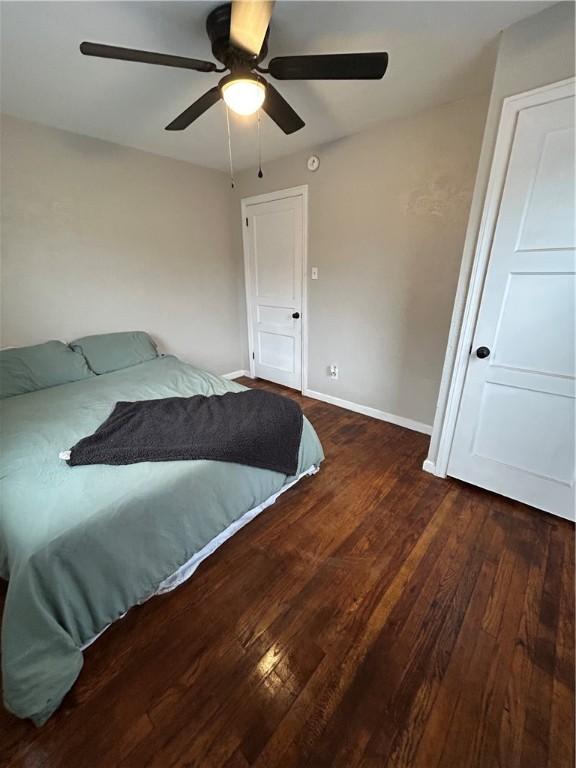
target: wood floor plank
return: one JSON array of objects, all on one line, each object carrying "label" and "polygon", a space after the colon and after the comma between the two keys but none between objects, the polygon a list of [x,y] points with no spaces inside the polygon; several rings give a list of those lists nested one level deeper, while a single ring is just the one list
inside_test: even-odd
[{"label": "wood floor plank", "polygon": [[500,754],[509,755],[510,768],[522,768],[522,748],[532,666],[538,635],[538,623],[539,607],[542,595],[549,540],[549,530],[543,533],[535,547],[534,558],[530,568],[524,599],[521,621],[512,656],[510,673],[500,727]]},{"label": "wood floor plank", "polygon": [[424,768],[438,768],[442,756],[450,725],[453,719],[462,687],[468,676],[478,634],[477,617],[483,614],[492,589],[496,568],[490,560],[484,560],[476,581],[458,637],[449,659],[447,669],[427,718],[420,730],[420,738],[412,761],[412,765]]},{"label": "wood floor plank", "polygon": [[[474,504],[469,504],[473,519],[481,522],[481,531],[475,538],[474,544],[468,551],[468,559],[461,557],[461,570],[454,572],[454,564],[449,571],[450,581],[446,580],[433,599],[438,602],[442,594],[447,595],[445,609],[439,613],[439,620],[435,628],[428,622],[429,651],[425,654],[419,653],[415,654],[403,675],[401,683],[393,698],[386,708],[386,717],[393,726],[388,729],[388,735],[382,730],[373,733],[367,748],[362,766],[387,764],[390,768],[415,764],[425,727],[436,707],[436,700],[444,685],[451,659],[458,650],[457,645],[465,619],[469,616],[468,609],[477,588],[486,578],[486,572],[492,581],[488,562],[484,558],[484,554],[495,534],[489,520],[478,514]],[[434,746],[438,752],[442,742]],[[451,580],[453,589],[448,589]],[[462,678],[459,674],[458,679],[460,685]],[[478,609],[477,601],[473,606]]]},{"label": "wood floor plank", "polygon": [[558,627],[560,620],[560,607],[562,588],[562,568],[564,561],[564,544],[559,533],[559,529],[555,526],[551,531],[542,594],[539,607],[538,637],[533,649],[530,685],[527,694],[527,703],[522,754],[522,766],[528,768],[545,765],[548,761],[551,711],[554,679],[556,664],[556,643]]},{"label": "wood floor plank", "polygon": [[[514,752],[506,753],[506,763],[499,763],[503,743],[500,738],[501,724],[509,690],[509,681],[513,671],[513,660],[525,605],[523,599],[529,580],[529,561],[526,557],[525,537],[533,534],[529,526],[520,531],[516,525],[506,530],[489,599],[480,624],[468,673],[463,678],[440,763],[454,764],[462,767],[506,764],[514,760]],[[532,542],[535,561],[538,561],[538,546],[535,538]],[[499,515],[496,510],[494,518],[497,522],[506,523],[508,519]]]},{"label": "wood floor plank", "polygon": [[130,611],[86,652],[83,674],[57,714],[40,730],[0,711],[0,766],[13,768],[323,768],[567,768],[574,763],[574,527],[569,523],[454,480],[442,480],[422,472],[428,437],[311,399],[268,383],[243,380],[245,384],[287,394],[299,402],[321,437],[327,458],[318,475],[301,482],[212,555],[185,586]]},{"label": "wood floor plank", "polygon": [[[410,609],[406,616],[392,616],[372,648],[368,657],[371,662],[362,672],[380,682],[380,694],[371,707],[372,719],[368,727],[356,714],[358,738],[339,750],[333,766],[356,765],[360,754],[364,753],[361,765],[368,766],[386,764],[394,750],[395,741],[400,749],[402,729],[410,718],[410,712],[417,713],[413,706],[423,680],[421,661],[425,657],[432,671],[436,668],[441,654],[434,658],[438,637],[446,629],[453,633],[457,626],[460,601],[455,595],[460,586],[473,586],[475,575],[471,560],[459,557],[463,537],[476,537],[483,526],[482,518],[472,516],[469,504],[460,502],[457,495],[453,518],[448,527],[450,533],[443,546],[430,563],[422,562],[408,587],[415,585],[413,605],[409,600],[401,602]],[[412,730],[408,736],[412,747],[416,733]],[[447,624],[445,618],[449,610],[454,620]],[[426,684],[421,693],[429,700]],[[388,659],[392,660],[392,671],[389,667]]]},{"label": "wood floor plank", "polygon": [[[405,619],[416,596],[416,590],[407,588],[416,569],[429,573],[449,535],[449,525],[457,492],[445,503],[441,505],[412,550],[403,560],[402,565],[389,585],[385,582],[370,592],[363,607],[363,621],[355,623],[355,632],[345,636],[345,645],[341,652],[342,662],[326,675],[323,685],[317,692],[306,722],[311,726],[297,732],[287,751],[283,754],[281,764],[287,766],[332,764],[335,748],[326,749],[318,746],[326,742],[325,728],[336,712],[339,720],[332,722],[333,730],[339,732],[337,744],[346,752],[350,752],[350,739],[359,735],[351,730],[353,714],[359,709],[357,697],[364,681],[369,678],[372,684],[362,690],[360,695],[362,718],[360,725],[361,734],[365,722],[371,722],[374,702],[381,694],[381,683],[377,675],[377,653],[371,649],[387,623],[394,635]],[[359,669],[364,676],[359,682]],[[406,601],[401,601],[401,596],[407,597]],[[365,657],[371,652],[368,662]]]},{"label": "wood floor plank", "polygon": [[569,540],[564,538],[564,555],[565,563],[562,572],[561,598],[556,646],[556,659],[550,720],[548,768],[561,768],[573,762],[573,748],[575,741],[575,725],[576,717],[574,695],[575,670],[574,665],[574,629],[575,595],[574,568],[575,551]]}]

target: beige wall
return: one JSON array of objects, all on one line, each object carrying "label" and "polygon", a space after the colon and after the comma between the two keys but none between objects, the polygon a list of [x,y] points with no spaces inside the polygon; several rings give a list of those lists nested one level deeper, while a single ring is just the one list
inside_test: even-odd
[{"label": "beige wall", "polygon": [[575,8],[573,3],[563,2],[507,28],[501,35],[477,175],[467,230],[449,340],[445,360],[433,431],[428,458],[432,469],[436,461],[458,341],[472,265],[488,181],[503,100],[506,97],[565,79],[575,75]]},{"label": "beige wall", "polygon": [[[265,179],[257,179],[255,169],[239,174],[235,196],[224,174],[100,141],[6,117],[2,120],[2,295],[0,343],[7,346],[130,328],[149,330],[165,349],[220,373],[247,366],[239,198],[307,183],[310,189],[310,265],[320,268],[320,281],[309,281],[309,388],[430,425],[433,419],[462,250],[464,254],[455,311],[456,326],[463,305],[502,100],[505,96],[574,74],[574,6],[563,2],[506,30],[502,35],[487,118],[487,98],[478,96],[437,107],[315,149],[322,163],[315,175],[306,170],[307,151],[265,164]],[[457,329],[451,336],[437,418],[441,422]],[[485,119],[486,126],[469,222],[468,213]],[[340,380],[330,382],[325,371],[332,362],[340,367]]]},{"label": "beige wall", "polygon": [[2,118],[2,303],[1,346],[32,344],[53,338],[67,340],[86,334],[138,328],[150,332],[164,349],[216,372],[229,372],[241,368],[243,336],[239,313],[238,290],[242,267],[241,255],[231,247],[230,221],[232,198],[226,175],[178,161],[7,117]]},{"label": "beige wall", "polygon": [[[258,180],[255,170],[242,172],[237,179],[238,198],[305,184],[309,184],[309,265],[319,267],[320,280],[309,282],[309,389],[331,395],[430,425],[434,413],[488,98],[478,96],[420,112],[409,118],[387,124],[318,148],[321,168],[313,174],[306,170],[307,151],[264,164],[264,179]],[[326,367],[332,363],[339,365],[339,381],[328,380]],[[241,250],[239,200],[236,229],[236,247]]]}]

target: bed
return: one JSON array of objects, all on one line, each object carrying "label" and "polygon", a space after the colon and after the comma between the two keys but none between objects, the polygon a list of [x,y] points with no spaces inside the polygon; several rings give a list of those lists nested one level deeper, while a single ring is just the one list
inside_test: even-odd
[{"label": "bed", "polygon": [[212,551],[302,477],[317,470],[323,458],[322,447],[311,424],[304,419],[297,473],[291,477],[271,471],[213,461],[182,461],[134,464],[120,467],[98,465],[71,468],[58,456],[105,421],[116,401],[217,394],[244,389],[241,385],[195,368],[172,356],[161,356],[120,370],[0,400],[0,415],[3,439],[0,466],[0,577],[9,580],[2,623],[2,666],[4,706],[16,715],[42,725],[56,709],[77,678],[83,665],[82,650],[133,606],[182,583]]}]

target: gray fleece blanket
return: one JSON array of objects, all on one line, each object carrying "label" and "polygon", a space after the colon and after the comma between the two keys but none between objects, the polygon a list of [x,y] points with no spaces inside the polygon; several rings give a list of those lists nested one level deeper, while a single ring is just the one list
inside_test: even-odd
[{"label": "gray fleece blanket", "polygon": [[68,464],[72,466],[92,464],[124,465],[141,462],[203,459],[237,463],[291,475],[296,474],[303,421],[301,407],[291,399],[261,390],[248,390],[241,392],[229,392],[223,395],[179,397],[131,402],[118,402],[108,419],[91,435],[82,439],[71,449]]}]

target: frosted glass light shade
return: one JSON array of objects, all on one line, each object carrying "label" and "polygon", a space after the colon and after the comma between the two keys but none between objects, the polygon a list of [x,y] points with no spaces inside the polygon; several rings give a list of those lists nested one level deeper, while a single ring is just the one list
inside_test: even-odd
[{"label": "frosted glass light shade", "polygon": [[249,115],[253,114],[262,106],[265,96],[265,88],[264,84],[255,79],[249,78],[239,78],[230,81],[222,85],[222,95],[225,102],[229,108],[238,114],[243,115]]}]

